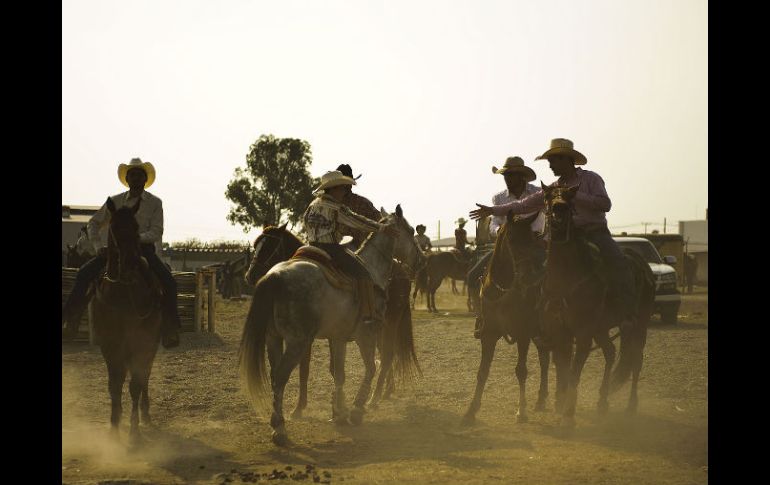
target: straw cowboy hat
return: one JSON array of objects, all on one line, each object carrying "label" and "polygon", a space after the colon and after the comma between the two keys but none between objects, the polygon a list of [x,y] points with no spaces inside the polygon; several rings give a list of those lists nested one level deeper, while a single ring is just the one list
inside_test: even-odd
[{"label": "straw cowboy hat", "polygon": [[133,168],[139,168],[145,171],[147,178],[144,188],[146,189],[152,185],[156,177],[156,173],[152,164],[148,162],[142,162],[140,158],[134,158],[127,164],[120,164],[118,168],[118,176],[120,181],[124,186],[129,187],[126,178],[128,171]]},{"label": "straw cowboy hat", "polygon": [[340,164],[336,169],[336,170],[341,172],[342,174],[355,180],[358,180],[362,175],[363,174],[359,174],[357,177],[353,177],[352,170],[351,166],[348,164]]},{"label": "straw cowboy hat", "polygon": [[495,166],[492,167],[493,173],[502,174],[513,172],[519,172],[524,174],[527,182],[535,180],[536,176],[535,172],[530,168],[525,166],[523,159],[517,156],[509,157],[505,160],[503,167],[499,169]]},{"label": "straw cowboy hat", "polygon": [[462,217],[455,222],[459,225],[463,225],[469,222]]},{"label": "straw cowboy hat", "polygon": [[571,157],[576,165],[582,165],[587,163],[586,157],[582,154],[574,149],[573,142],[567,139],[559,138],[551,140],[551,148],[534,160],[546,159],[550,156],[555,155],[566,155]]},{"label": "straw cowboy hat", "polygon": [[357,184],[355,180],[342,174],[339,170],[327,171],[321,178],[321,184],[312,192],[317,195],[320,191],[341,185],[355,185]]}]

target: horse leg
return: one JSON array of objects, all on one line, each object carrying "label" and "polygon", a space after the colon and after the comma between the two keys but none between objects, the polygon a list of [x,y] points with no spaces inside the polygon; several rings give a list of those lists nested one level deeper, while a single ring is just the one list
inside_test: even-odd
[{"label": "horse leg", "polygon": [[598,415],[606,415],[609,409],[608,395],[609,393],[609,385],[612,369],[615,361],[616,351],[614,344],[610,341],[609,336],[606,332],[602,332],[599,336],[596,337],[596,343],[601,347],[605,360],[605,364],[603,377],[599,392],[600,396],[597,406]]},{"label": "horse leg", "polygon": [[376,371],[375,357],[376,335],[367,331],[359,332],[359,334],[356,339],[365,368],[365,373],[354,401],[354,407],[350,413],[350,422],[355,425],[361,425],[365,411],[364,405],[371,390],[371,384]]},{"label": "horse leg", "polygon": [[643,349],[646,337],[646,327],[643,331],[644,333],[639,341],[635,342],[633,350],[634,354],[632,366],[632,381],[629,401],[626,410],[626,415],[632,415],[636,414],[638,407],[638,402],[637,387],[643,362]]},{"label": "horse leg", "polygon": [[518,380],[520,393],[519,400],[519,404],[517,412],[517,422],[521,423],[525,423],[528,421],[526,395],[526,381],[528,374],[527,363],[527,358],[529,347],[529,338],[520,338],[517,343],[518,351],[517,363],[515,371]]},{"label": "horse leg", "polygon": [[384,400],[388,400],[395,391],[395,384],[394,377],[392,371],[387,374],[385,390],[383,397]]},{"label": "horse leg", "polygon": [[540,369],[540,382],[538,396],[538,400],[535,407],[535,411],[543,411],[546,409],[546,405],[548,394],[548,374],[550,362],[550,353],[549,351],[536,346],[538,354]]},{"label": "horse leg", "polygon": [[560,345],[553,350],[553,358],[556,369],[555,411],[558,413],[563,413],[565,406],[565,402],[569,380],[569,373],[572,350],[570,343]]},{"label": "horse leg", "polygon": [[335,387],[332,396],[332,421],[338,424],[343,424],[347,422],[349,412],[345,403],[344,387],[345,379],[345,366],[346,348],[347,342],[343,339],[329,339],[331,356],[333,363],[332,369]]},{"label": "horse leg", "polygon": [[113,437],[117,438],[119,434],[119,427],[122,411],[122,389],[127,373],[127,369],[122,362],[107,361],[108,373],[108,386],[111,402],[111,414],[110,418],[111,428],[110,432]]},{"label": "horse leg", "polygon": [[453,279],[451,279],[451,288],[452,292],[454,295],[458,295],[459,293],[459,292],[456,286],[456,281]]},{"label": "horse leg", "polygon": [[575,416],[577,401],[577,392],[583,367],[590,352],[590,348],[592,341],[591,336],[580,336],[576,342],[576,347],[571,366],[564,413],[561,422],[562,427],[567,428],[574,428],[575,424]]},{"label": "horse leg", "polygon": [[312,351],[312,341],[303,355],[299,365],[299,397],[296,406],[291,415],[291,419],[297,419],[302,417],[303,410],[307,407],[307,386],[309,374],[309,369]]},{"label": "horse leg", "polygon": [[268,360],[270,367],[270,377],[271,387],[274,386],[276,373],[283,353],[283,340],[280,336],[268,335],[266,338],[266,344]]},{"label": "horse leg", "polygon": [[476,414],[480,407],[482,394],[488,377],[496,346],[499,336],[491,336],[488,334],[483,334],[481,340],[482,350],[481,359],[477,375],[477,380],[474,397],[469,406],[461,422],[462,425],[469,425],[474,423]]},{"label": "horse leg", "polygon": [[141,444],[141,437],[139,429],[139,402],[141,393],[146,384],[146,382],[141,375],[141,373],[132,369],[130,382],[129,383],[129,391],[132,402],[132,407],[130,421],[129,441],[132,446],[137,446]]},{"label": "horse leg", "polygon": [[386,349],[382,342],[383,336],[381,331],[378,348],[380,349],[381,363],[380,370],[375,388],[369,401],[366,405],[371,408],[376,408],[381,398],[383,387],[387,379],[392,379],[391,372],[392,372],[393,354],[392,344]]},{"label": "horse leg", "polygon": [[288,442],[288,437],[285,428],[285,419],[283,415],[283,400],[285,388],[291,373],[297,365],[305,352],[309,343],[304,340],[298,340],[296,341],[286,342],[286,348],[281,357],[274,375],[273,390],[273,411],[270,422],[273,429],[272,442],[278,446],[285,446]]}]

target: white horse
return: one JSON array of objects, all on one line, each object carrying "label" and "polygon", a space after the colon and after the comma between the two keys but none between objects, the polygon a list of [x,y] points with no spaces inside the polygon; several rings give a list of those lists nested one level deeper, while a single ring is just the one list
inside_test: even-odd
[{"label": "white horse", "polygon": [[[290,260],[276,264],[258,282],[243,331],[240,349],[240,368],[243,385],[247,388],[255,407],[264,400],[267,382],[264,359],[265,347],[270,361],[270,380],[273,393],[273,408],[270,423],[273,429],[272,440],[277,445],[282,446],[288,443],[283,412],[284,389],[291,373],[314,339],[329,339],[335,387],[332,399],[333,418],[338,422],[349,420],[354,424],[360,424],[363,419],[365,401],[369,393],[376,368],[374,359],[377,330],[358,323],[359,305],[355,290],[347,291],[331,285],[317,264],[309,261]],[[376,286],[383,290],[387,285],[394,256],[410,265],[415,265],[420,255],[413,241],[414,230],[403,217],[401,207],[397,206],[395,214],[382,213],[384,219],[380,222],[398,229],[399,237],[394,238],[383,231],[372,233],[357,253],[368,269]],[[359,347],[365,368],[365,374],[353,404],[354,408],[351,412],[346,408],[344,393],[346,344],[350,340],[355,340]],[[382,296],[377,295],[378,307],[384,307]]]}]

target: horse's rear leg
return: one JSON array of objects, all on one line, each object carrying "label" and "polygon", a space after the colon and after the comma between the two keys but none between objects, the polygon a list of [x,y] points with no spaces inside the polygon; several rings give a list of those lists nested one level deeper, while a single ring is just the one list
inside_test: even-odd
[{"label": "horse's rear leg", "polygon": [[111,402],[111,415],[110,419],[111,427],[111,434],[117,438],[119,431],[119,427],[122,411],[122,389],[127,373],[127,369],[122,362],[113,362],[107,361],[108,375],[108,386]]},{"label": "horse's rear leg", "polygon": [[487,380],[494,355],[497,341],[499,336],[491,336],[488,334],[483,334],[481,340],[482,350],[481,359],[477,375],[477,380],[474,397],[469,406],[461,422],[462,425],[471,425],[475,420],[475,416],[480,407],[482,394]]},{"label": "horse's rear leg", "polygon": [[308,346],[299,363],[299,383],[300,387],[299,392],[299,397],[296,406],[291,415],[292,419],[297,419],[302,417],[303,410],[307,407],[307,387],[312,349],[312,341]]},{"label": "horse's rear leg", "polygon": [[285,419],[283,413],[283,400],[285,388],[291,373],[306,352],[308,344],[306,341],[287,341],[285,350],[278,363],[277,368],[273,374],[273,411],[270,422],[273,429],[272,439],[273,443],[279,446],[285,446],[288,442],[288,437],[285,428]]},{"label": "horse's rear leg", "polygon": [[575,425],[575,415],[576,411],[578,388],[583,367],[590,352],[590,348],[592,341],[591,336],[582,336],[577,339],[575,351],[572,362],[570,373],[564,412],[561,423],[564,428],[573,428]]},{"label": "horse's rear leg", "polygon": [[345,379],[345,358],[347,342],[343,339],[330,339],[329,341],[331,356],[333,363],[334,390],[332,396],[332,420],[339,425],[347,422],[349,412],[345,403],[344,387]]},{"label": "horse's rear leg", "polygon": [[640,331],[640,339],[634,343],[634,357],[632,365],[632,379],[631,390],[628,405],[626,409],[626,414],[631,415],[636,414],[638,407],[637,387],[641,370],[643,363],[643,352],[646,339],[646,328]]},{"label": "horse's rear leg", "polygon": [[394,358],[392,348],[384,349],[382,344],[380,344],[381,365],[375,388],[371,398],[368,403],[369,408],[375,408],[378,404],[381,398],[383,387],[387,379],[392,379],[392,364]]},{"label": "horse's rear leg", "polygon": [[365,411],[364,405],[371,390],[371,386],[376,370],[375,357],[376,335],[366,330],[361,330],[356,339],[365,369],[365,373],[354,401],[354,408],[350,413],[350,422],[355,425],[361,425]]},{"label": "horse's rear leg", "polygon": [[606,415],[609,410],[608,393],[609,395],[609,385],[612,368],[614,364],[616,355],[616,350],[614,344],[611,342],[607,333],[603,333],[595,338],[597,343],[601,348],[605,359],[605,364],[603,377],[599,392],[600,396],[597,405],[597,410],[600,415]]},{"label": "horse's rear leg", "polygon": [[518,351],[517,364],[515,370],[519,385],[520,396],[519,397],[519,404],[516,416],[519,423],[526,423],[528,420],[526,394],[526,381],[528,374],[527,363],[527,358],[529,347],[529,338],[520,338],[517,342]]},{"label": "horse's rear leg", "polygon": [[540,369],[540,382],[538,396],[538,400],[535,407],[535,411],[543,411],[546,409],[546,405],[548,394],[548,374],[550,362],[550,351],[537,347]]}]

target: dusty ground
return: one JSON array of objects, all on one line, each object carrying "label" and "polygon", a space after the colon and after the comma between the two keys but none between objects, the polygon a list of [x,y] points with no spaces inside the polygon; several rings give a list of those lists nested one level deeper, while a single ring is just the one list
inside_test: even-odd
[{"label": "dusty ground", "polygon": [[[309,389],[309,406],[303,419],[286,424],[294,445],[282,450],[271,444],[267,413],[256,414],[240,389],[237,370],[237,348],[249,301],[217,301],[217,334],[183,334],[182,347],[169,351],[159,350],[150,383],[151,409],[156,427],[144,429],[147,442],[143,450],[130,452],[125,448],[130,400],[125,386],[121,442],[108,439],[109,403],[105,366],[98,349],[82,344],[62,344],[62,479],[67,484],[213,483],[270,482],[268,475],[277,469],[290,476],[283,482],[313,483],[313,473],[321,483],[575,483],[698,484],[708,483],[708,317],[706,289],[684,297],[678,326],[662,326],[656,318],[650,329],[640,387],[640,412],[631,419],[622,414],[628,397],[628,385],[611,397],[611,412],[602,420],[595,409],[603,357],[597,352],[589,356],[580,389],[576,430],[566,435],[558,429],[553,407],[554,367],[548,412],[531,414],[527,425],[514,422],[519,390],[513,372],[516,349],[500,341],[475,427],[462,428],[458,425],[472,395],[481,347],[472,337],[473,319],[465,310],[464,298],[452,296],[444,285],[436,299],[440,315],[427,314],[424,303],[413,313],[417,351],[424,376],[366,415],[364,425],[340,427],[329,423],[331,388],[326,341],[315,342]],[[351,401],[364,370],[356,347],[349,345],[346,393]],[[534,407],[538,382],[536,352],[529,352],[528,400]],[[287,412],[297,399],[297,371],[287,385]],[[297,473],[308,471],[307,465],[314,466],[303,480]]]}]

